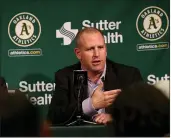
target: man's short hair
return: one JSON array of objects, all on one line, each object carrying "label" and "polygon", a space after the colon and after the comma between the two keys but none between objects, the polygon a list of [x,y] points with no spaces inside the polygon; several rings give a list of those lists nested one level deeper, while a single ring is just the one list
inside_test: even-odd
[{"label": "man's short hair", "polygon": [[4,78],[0,76],[0,86],[6,86],[6,82]]},{"label": "man's short hair", "polygon": [[80,30],[77,34],[75,39],[76,47],[79,47],[80,45],[80,40],[81,36],[85,33],[91,33],[89,34],[96,33],[100,33],[104,38],[103,34],[104,33],[100,30],[96,28],[92,27],[85,27],[84,29]]},{"label": "man's short hair", "polygon": [[169,99],[158,89],[151,85],[141,82],[133,84],[126,89],[124,89],[120,95],[116,98],[113,111],[114,125],[116,128],[116,136],[122,136],[133,137],[131,136],[137,137],[142,136],[155,137],[164,136],[164,135],[169,133],[169,124],[170,120],[169,109]]},{"label": "man's short hair", "polygon": [[40,130],[39,113],[37,107],[32,104],[27,98],[24,93],[23,93],[18,90],[16,90],[16,92],[12,94],[4,95],[3,94],[3,98],[0,98],[0,115],[1,119],[0,122],[1,128],[0,132],[1,132],[0,136],[7,137],[34,137],[39,136]]}]

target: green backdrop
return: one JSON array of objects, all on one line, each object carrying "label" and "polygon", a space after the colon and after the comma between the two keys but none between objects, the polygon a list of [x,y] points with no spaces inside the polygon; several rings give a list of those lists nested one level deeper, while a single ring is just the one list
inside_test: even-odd
[{"label": "green backdrop", "polygon": [[26,93],[28,97],[34,105],[38,105],[43,118],[46,116],[47,111],[52,95],[51,96],[54,86],[54,73],[59,69],[72,64],[77,61],[74,51],[74,36],[76,35],[77,31],[84,27],[93,26],[99,27],[104,33],[106,40],[108,51],[108,57],[113,61],[137,67],[140,70],[144,80],[151,84],[155,84],[159,80],[170,80],[170,71],[169,73],[170,57],[169,40],[170,36],[169,31],[169,7],[169,0],[88,0],[7,0],[1,0],[0,5],[0,75],[5,77],[8,84],[9,92],[11,92],[15,89],[19,88],[22,92]]}]

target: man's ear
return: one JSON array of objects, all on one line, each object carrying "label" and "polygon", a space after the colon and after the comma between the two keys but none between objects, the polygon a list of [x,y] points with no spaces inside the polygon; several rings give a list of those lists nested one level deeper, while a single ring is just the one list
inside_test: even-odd
[{"label": "man's ear", "polygon": [[78,59],[81,60],[81,52],[79,48],[75,48],[74,51]]}]

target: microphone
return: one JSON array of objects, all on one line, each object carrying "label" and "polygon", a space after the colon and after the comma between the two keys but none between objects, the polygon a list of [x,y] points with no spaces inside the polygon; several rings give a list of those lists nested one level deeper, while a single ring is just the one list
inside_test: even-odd
[{"label": "microphone", "polygon": [[82,84],[83,84],[84,80],[84,76],[80,75],[79,74],[78,79],[79,83]]},{"label": "microphone", "polygon": [[87,85],[87,78],[88,80],[87,75],[87,71],[79,70],[74,70],[73,73],[73,78],[74,86],[79,87],[77,86],[83,85]]}]

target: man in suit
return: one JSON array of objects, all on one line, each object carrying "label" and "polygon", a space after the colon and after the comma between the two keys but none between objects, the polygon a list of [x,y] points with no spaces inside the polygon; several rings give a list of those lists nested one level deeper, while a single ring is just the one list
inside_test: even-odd
[{"label": "man in suit", "polygon": [[75,120],[78,112],[77,103],[77,94],[74,90],[73,77],[73,70],[86,70],[88,73],[88,89],[87,94],[83,95],[82,103],[83,119],[93,121],[99,124],[106,124],[112,122],[112,118],[111,114],[114,101],[121,91],[124,88],[135,82],[142,81],[142,78],[138,69],[128,66],[112,62],[110,59],[106,59],[107,55],[107,49],[104,38],[102,32],[97,29],[89,27],[91,28],[86,28],[78,32],[76,39],[76,47],[74,50],[75,53],[80,62],[76,64],[66,67],[56,72],[55,77],[55,81],[56,85],[52,100],[49,108],[48,115],[48,120],[54,125],[64,125]]}]

